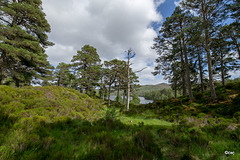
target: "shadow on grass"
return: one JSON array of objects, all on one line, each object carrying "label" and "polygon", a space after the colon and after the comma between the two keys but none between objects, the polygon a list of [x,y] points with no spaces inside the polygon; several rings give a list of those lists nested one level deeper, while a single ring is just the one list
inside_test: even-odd
[{"label": "shadow on grass", "polygon": [[[124,124],[117,120],[116,121],[101,119],[97,121],[91,122],[79,119],[69,119],[71,118],[53,123],[47,123],[43,121],[39,122],[38,127],[30,131],[24,130],[27,136],[16,144],[17,146],[6,146],[2,147],[0,157],[3,159],[56,159],[60,160],[63,159],[87,159],[85,160],[98,159],[158,159],[162,158],[161,149],[155,142],[152,134],[142,126],[129,126]],[[10,147],[15,151],[10,153],[3,150]],[[1,137],[2,139],[7,138],[7,132],[6,135]],[[17,147],[21,144],[21,148]],[[34,138],[28,138],[30,137],[36,137]],[[9,128],[11,128],[10,124]]]}]

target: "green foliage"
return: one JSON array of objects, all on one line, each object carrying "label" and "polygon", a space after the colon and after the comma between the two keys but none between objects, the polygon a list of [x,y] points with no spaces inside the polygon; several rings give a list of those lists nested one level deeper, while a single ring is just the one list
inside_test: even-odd
[{"label": "green foliage", "polygon": [[216,92],[218,99],[218,100],[223,101],[225,101],[229,99],[228,95],[226,93],[226,88],[223,86],[219,87],[216,88]]},{"label": "green foliage", "polygon": [[235,83],[237,82],[229,82],[231,83],[227,83],[225,87],[227,88],[225,89],[229,89],[239,91],[240,89],[240,82]]},{"label": "green foliage", "polygon": [[[228,158],[224,153],[225,150],[235,151],[235,155],[228,155],[232,158],[238,159],[240,151],[238,145],[239,142],[240,128],[235,122],[239,116],[237,112],[233,114],[235,119],[223,112],[229,106],[238,104],[238,95],[234,98],[232,103],[227,103],[227,107],[224,107],[225,103],[200,104],[179,99],[169,99],[146,105],[131,105],[129,113],[119,112],[122,105],[114,101],[108,109],[102,106],[103,100],[89,98],[86,94],[82,94],[75,90],[55,86],[37,87],[25,87],[18,89],[5,86],[0,86],[0,153],[2,159],[186,159],[210,159],[214,156],[218,159]],[[161,119],[172,121],[173,123],[167,122]],[[201,100],[206,96],[204,92]]]},{"label": "green foliage", "polygon": [[144,92],[141,92],[143,93],[139,95],[143,96],[145,99],[150,100],[164,100],[168,99],[173,98],[174,95],[173,94],[171,89],[165,89],[165,88],[161,90],[149,91],[148,90]]},{"label": "green foliage", "polygon": [[77,86],[74,87],[79,88],[82,93],[84,89],[86,93],[90,95],[94,92],[94,87],[98,85],[98,82],[100,78],[101,72],[101,63],[100,65],[101,60],[97,52],[96,48],[93,47],[89,45],[84,45],[81,49],[81,51],[77,51],[77,55],[74,55],[71,61],[72,63],[73,61],[72,67],[75,72],[76,72],[77,77]]},{"label": "green foliage", "polygon": [[131,104],[136,105],[140,104],[140,100],[138,96],[135,94],[132,96],[132,100],[130,102]]},{"label": "green foliage", "polygon": [[16,86],[18,87],[21,85],[30,85],[33,80],[34,83],[34,79],[39,79],[46,80],[50,79],[51,75],[51,71],[52,67],[47,60],[47,56],[44,52],[46,47],[54,44],[48,41],[47,33],[49,33],[51,29],[45,17],[45,15],[41,6],[42,4],[41,0],[37,0],[35,1],[7,1],[1,2],[0,37],[0,84],[2,84],[5,79],[10,77],[14,81]]},{"label": "green foliage", "polygon": [[109,107],[108,108],[106,112],[105,117],[106,120],[114,121],[117,119],[117,115],[116,108],[114,106],[112,107],[113,106]]},{"label": "green foliage", "polygon": [[66,64],[62,62],[63,63],[59,63],[55,70],[54,75],[54,76],[56,79],[56,85],[58,86],[62,86],[72,88],[76,88],[76,79],[75,75],[72,74],[70,70],[70,65]]},{"label": "green foliage", "polygon": [[205,94],[207,93],[196,92],[198,93],[194,93],[194,97],[197,103],[207,104],[211,102],[211,100],[209,96],[207,95]]},{"label": "green foliage", "polygon": [[149,92],[162,90],[164,89],[168,89],[172,88],[168,85],[170,84],[163,83],[159,83],[161,84],[153,85],[143,85],[139,88],[138,89],[136,92],[139,96],[143,96],[146,91],[148,92],[149,90]]}]

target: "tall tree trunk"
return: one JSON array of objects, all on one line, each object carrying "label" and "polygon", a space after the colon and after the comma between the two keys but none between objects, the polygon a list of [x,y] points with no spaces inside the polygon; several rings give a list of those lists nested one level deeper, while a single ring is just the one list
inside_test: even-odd
[{"label": "tall tree trunk", "polygon": [[118,85],[117,94],[116,101],[119,102],[119,91],[120,89]]},{"label": "tall tree trunk", "polygon": [[111,85],[109,85],[108,94],[108,106],[110,106],[110,95]]},{"label": "tall tree trunk", "polygon": [[[183,43],[183,47],[185,59],[185,64],[186,76],[188,89],[189,99],[192,100],[193,98],[192,90],[190,76],[189,66],[188,62],[188,58],[186,46],[184,36],[182,39]],[[181,29],[182,31],[182,27],[181,25]]]},{"label": "tall tree trunk", "polygon": [[126,90],[124,88],[123,99],[123,105],[125,105],[125,100],[126,94]]},{"label": "tall tree trunk", "polygon": [[105,100],[105,88],[103,88],[102,97],[103,100]]},{"label": "tall tree trunk", "polygon": [[[181,49],[181,68],[182,72],[181,70],[182,85],[182,95],[186,95],[186,88],[185,77],[185,73],[184,60],[183,53]],[[180,46],[182,46],[181,41],[180,42]]]},{"label": "tall tree trunk", "polygon": [[204,90],[203,77],[202,61],[198,47],[197,48],[198,62],[199,66],[199,70],[200,74],[199,72],[200,76],[200,84],[201,88],[200,89],[203,94]]},{"label": "tall tree trunk", "polygon": [[215,91],[214,82],[213,78],[212,65],[211,59],[210,50],[211,49],[207,48],[207,52],[208,66],[209,78],[209,82],[211,94],[211,97],[213,101],[217,98]]},{"label": "tall tree trunk", "polygon": [[208,25],[208,21],[206,17],[206,11],[205,0],[202,0],[201,4],[202,10],[202,16],[203,20],[205,37],[204,36],[205,40],[205,48],[207,55],[208,66],[209,78],[209,82],[211,94],[211,97],[213,101],[217,99],[217,97],[215,91],[213,76],[212,68],[212,64],[210,50],[209,38]]},{"label": "tall tree trunk", "polygon": [[126,85],[128,85],[127,90],[127,104],[126,111],[129,111],[129,107],[130,97],[130,52],[128,52],[128,61],[127,68],[128,78],[127,76],[128,80],[128,84]]},{"label": "tall tree trunk", "polygon": [[177,88],[175,86],[174,93],[174,97],[177,98]]},{"label": "tall tree trunk", "polygon": [[223,54],[221,50],[220,62],[221,64],[221,73],[222,85],[225,86],[225,78],[224,69],[223,58]]}]

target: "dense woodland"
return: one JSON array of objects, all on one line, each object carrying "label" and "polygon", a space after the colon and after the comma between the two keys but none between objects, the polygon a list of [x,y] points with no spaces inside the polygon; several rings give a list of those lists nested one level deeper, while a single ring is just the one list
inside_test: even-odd
[{"label": "dense woodland", "polygon": [[221,79],[222,85],[225,85],[226,79],[230,77],[230,72],[239,70],[240,49],[239,38],[240,33],[239,30],[239,1],[236,0],[232,1],[221,1],[217,0],[209,1],[187,0],[181,3],[181,6],[176,7],[171,17],[167,17],[160,30],[159,35],[155,40],[154,49],[158,52],[159,57],[156,61],[158,64],[154,73],[155,75],[159,73],[163,74],[171,83],[172,87],[175,92],[175,98],[178,90],[182,90],[182,95],[189,95],[189,99],[193,99],[193,89],[199,92],[203,92],[209,88],[211,92],[212,101],[217,99],[214,83],[215,79]]},{"label": "dense woodland", "polygon": [[[169,81],[170,85],[166,84],[151,86],[140,86],[136,74],[144,69],[137,71],[131,67],[131,60],[136,54],[129,48],[125,53],[126,60],[115,59],[102,62],[95,47],[88,45],[81,46],[68,64],[60,62],[55,68],[47,60],[46,48],[55,45],[49,41],[47,35],[51,30],[43,11],[41,0],[0,0],[0,125],[0,159],[84,159],[88,160],[105,159],[180,159],[240,159],[240,85],[239,78],[231,79],[231,73],[239,73],[240,61],[239,27],[240,5],[239,0],[183,0],[171,16],[166,18],[154,42],[153,48],[159,56],[156,60],[157,64],[153,75],[161,74]],[[139,104],[139,95],[155,101],[148,104]],[[110,101],[110,94],[114,91],[116,95],[116,101]]]}]

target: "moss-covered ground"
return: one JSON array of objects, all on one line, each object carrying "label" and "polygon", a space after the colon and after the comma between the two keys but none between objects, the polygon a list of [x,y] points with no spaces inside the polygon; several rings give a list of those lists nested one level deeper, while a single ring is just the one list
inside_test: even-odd
[{"label": "moss-covered ground", "polygon": [[138,159],[225,159],[240,159],[240,106],[240,97],[238,88],[240,84],[229,84],[228,86],[217,88],[219,100],[215,102],[210,102],[208,93],[196,93],[194,101],[190,101],[185,97],[155,102],[151,104],[130,106],[130,112],[124,112],[123,105],[113,102],[111,107],[107,108],[104,101],[99,99],[90,97],[77,91],[61,87],[48,86],[44,87],[32,87],[14,88],[0,85],[0,160],[17,159],[27,160],[38,159],[95,159],[129,159],[133,160]]}]

